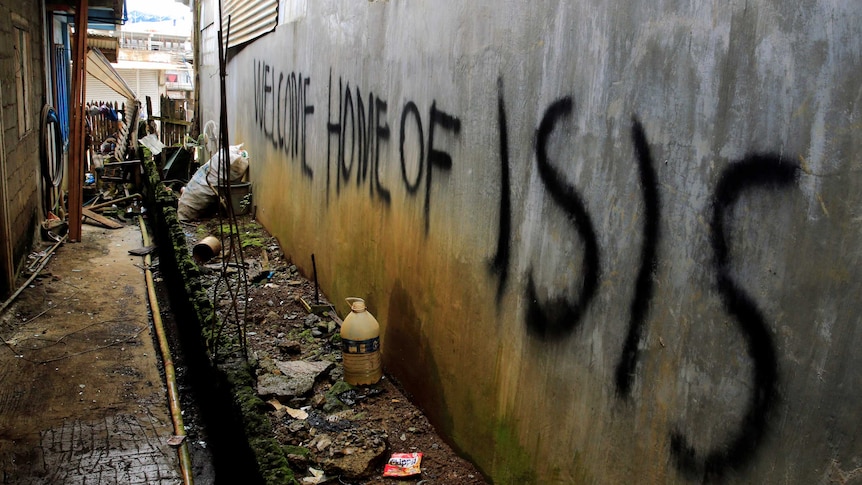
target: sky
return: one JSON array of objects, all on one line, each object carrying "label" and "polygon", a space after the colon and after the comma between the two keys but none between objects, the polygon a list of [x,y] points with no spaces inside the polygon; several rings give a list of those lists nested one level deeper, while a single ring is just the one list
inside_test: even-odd
[{"label": "sky", "polygon": [[175,18],[180,18],[187,17],[190,19],[192,15],[189,7],[180,2],[172,0],[127,0],[127,9],[129,12],[136,11],[154,15],[169,16]]},{"label": "sky", "polygon": [[[183,3],[172,0],[127,0],[126,6],[129,20],[122,29],[129,31],[138,31],[171,33],[176,32],[190,33],[193,16],[190,8]],[[157,23],[145,22],[137,22],[135,13],[171,19]]]}]

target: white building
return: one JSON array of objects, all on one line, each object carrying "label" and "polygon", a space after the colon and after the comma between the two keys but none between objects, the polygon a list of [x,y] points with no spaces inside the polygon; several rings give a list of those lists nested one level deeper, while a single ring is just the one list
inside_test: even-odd
[{"label": "white building", "polygon": [[[156,22],[146,21],[130,22],[120,26],[120,30],[108,32],[109,38],[101,37],[97,40],[91,41],[91,46],[99,47],[110,51],[112,46],[116,51],[116,57],[108,56],[114,68],[123,78],[136,95],[141,104],[141,117],[147,117],[146,97],[150,97],[151,101],[152,116],[157,117],[161,116],[159,99],[164,95],[172,99],[191,100],[193,96],[194,80],[192,60],[193,56],[191,40],[191,24],[184,20],[165,20]],[[87,79],[86,98],[88,102],[112,102],[123,103],[126,99],[95,77],[88,75]]]}]

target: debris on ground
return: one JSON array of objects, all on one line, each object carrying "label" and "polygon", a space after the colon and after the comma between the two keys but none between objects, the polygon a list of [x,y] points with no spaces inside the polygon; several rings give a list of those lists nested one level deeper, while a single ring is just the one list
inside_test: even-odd
[{"label": "debris on ground", "polygon": [[390,477],[407,477],[417,475],[421,473],[421,465],[422,453],[393,453],[384,469],[383,476]]},{"label": "debris on ground", "polygon": [[200,167],[182,190],[178,203],[177,215],[181,221],[193,220],[207,217],[212,212],[212,208],[217,204],[219,194],[213,188],[218,186],[224,172],[229,170],[229,180],[231,184],[241,181],[248,169],[249,163],[248,152],[242,149],[242,144],[229,147],[229,153],[228,168],[222,167],[222,155],[221,151],[215,153],[210,160]]},{"label": "debris on ground", "polygon": [[[333,306],[281,251],[276,240],[248,214],[237,218],[248,286],[245,333],[249,360],[256,372],[258,394],[263,401],[275,435],[301,483],[382,484],[487,484],[484,478],[471,463],[458,456],[438,434],[422,412],[414,406],[392,379],[386,375],[375,385],[353,386],[345,383],[339,332],[341,321]],[[222,255],[216,254],[202,270],[202,276],[219,317],[231,312],[234,302],[227,289],[222,272],[234,269],[227,277],[236,278],[243,273],[222,263]],[[220,233],[220,220],[184,223],[189,251],[204,237]],[[415,456],[416,474],[396,478],[383,473],[394,452],[405,465],[404,455]],[[222,240],[223,247],[231,247],[230,241]]]}]

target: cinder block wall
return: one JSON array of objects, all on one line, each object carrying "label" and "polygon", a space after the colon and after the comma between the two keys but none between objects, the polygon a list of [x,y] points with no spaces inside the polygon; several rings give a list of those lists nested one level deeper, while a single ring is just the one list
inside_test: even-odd
[{"label": "cinder block wall", "polygon": [[[22,262],[31,247],[37,221],[39,202],[38,186],[40,174],[40,115],[44,100],[43,27],[39,2],[23,2],[1,1],[0,6],[0,42],[4,47],[0,49],[0,105],[2,136],[2,174],[6,179],[6,192],[2,194],[8,211],[6,215],[10,238],[8,242],[12,249],[12,264],[16,266]],[[16,80],[20,69],[16,54],[17,39],[22,31],[25,37],[24,62],[28,66],[24,75],[27,79],[22,89],[21,82]],[[15,273],[15,268],[5,268],[7,262],[3,260],[3,280],[0,287],[0,294],[7,294],[13,283],[7,276]],[[27,109],[19,110],[22,98],[25,102]]]},{"label": "cinder block wall", "polygon": [[[858,2],[732,2],[728,3],[625,1],[295,1],[279,28],[233,54],[227,75],[231,141],[249,149],[256,214],[308,274],[315,253],[321,286],[345,313],[344,296],[364,297],[382,325],[386,370],[398,378],[443,432],[497,483],[684,483],[709,477],[731,483],[822,483],[862,466],[860,289],[862,233],[862,95],[862,5]],[[201,76],[202,100],[215,98],[218,77]]]}]

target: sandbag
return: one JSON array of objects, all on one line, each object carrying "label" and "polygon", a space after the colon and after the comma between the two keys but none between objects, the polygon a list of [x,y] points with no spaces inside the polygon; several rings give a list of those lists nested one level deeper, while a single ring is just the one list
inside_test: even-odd
[{"label": "sandbag", "polygon": [[[218,197],[216,190],[219,184],[219,174],[221,170],[221,150],[197,170],[187,185],[183,188],[179,199],[177,212],[179,220],[189,220],[200,219],[207,216],[217,205]],[[241,181],[247,172],[249,164],[248,152],[242,149],[242,144],[230,147],[229,154],[230,161],[229,176],[230,184]]]}]

